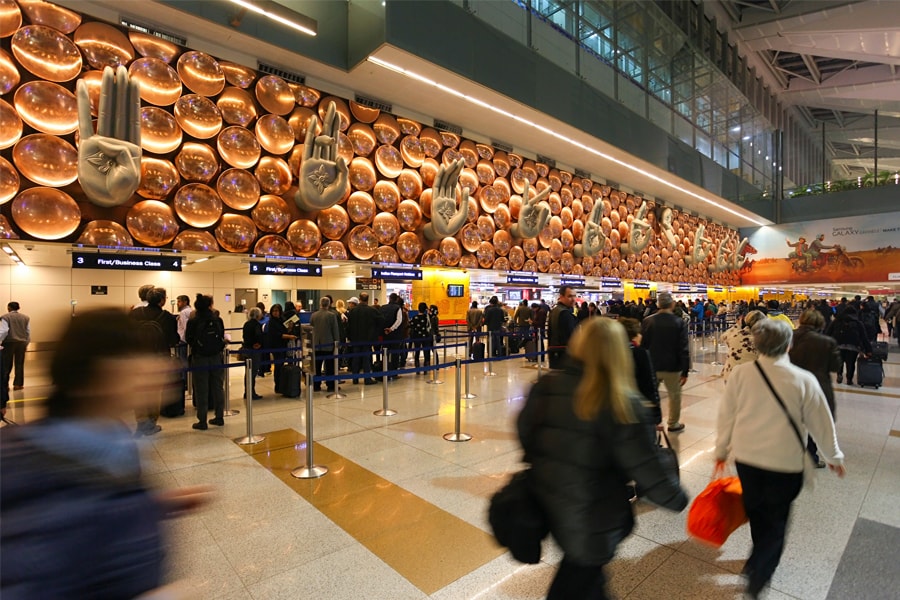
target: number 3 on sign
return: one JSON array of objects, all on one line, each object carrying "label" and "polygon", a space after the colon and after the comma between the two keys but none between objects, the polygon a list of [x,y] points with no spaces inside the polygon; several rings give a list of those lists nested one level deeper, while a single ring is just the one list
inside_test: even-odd
[{"label": "number 3 on sign", "polygon": [[76,259],[78,264],[84,264],[84,258],[82,257],[77,257],[77,259]]}]

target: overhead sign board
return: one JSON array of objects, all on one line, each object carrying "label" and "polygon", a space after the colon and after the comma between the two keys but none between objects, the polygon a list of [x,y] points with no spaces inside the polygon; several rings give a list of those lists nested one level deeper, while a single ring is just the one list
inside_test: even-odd
[{"label": "overhead sign board", "polygon": [[402,281],[411,280],[421,280],[423,276],[421,269],[405,268],[372,268],[371,272],[372,278],[386,280]]},{"label": "overhead sign board", "polygon": [[603,277],[600,283],[601,287],[621,287],[622,283],[620,279]]},{"label": "overhead sign board", "polygon": [[254,275],[278,275],[297,276],[318,277],[322,277],[322,265],[318,264],[286,262],[274,262],[252,261],[251,260],[249,274]]},{"label": "overhead sign board", "polygon": [[181,271],[183,257],[179,255],[167,255],[159,254],[147,256],[103,253],[90,253],[72,252],[72,268],[115,270],[160,271]]},{"label": "overhead sign board", "polygon": [[507,284],[519,284],[538,285],[538,275],[507,275]]},{"label": "overhead sign board", "polygon": [[639,282],[635,281],[637,282],[633,282],[633,288],[636,289],[650,289],[650,283],[648,282]]},{"label": "overhead sign board", "polygon": [[381,290],[381,280],[374,278],[370,278],[356,277],[356,290]]},{"label": "overhead sign board", "polygon": [[560,278],[560,285],[565,285],[575,287],[585,287],[585,278],[580,276],[565,276]]}]

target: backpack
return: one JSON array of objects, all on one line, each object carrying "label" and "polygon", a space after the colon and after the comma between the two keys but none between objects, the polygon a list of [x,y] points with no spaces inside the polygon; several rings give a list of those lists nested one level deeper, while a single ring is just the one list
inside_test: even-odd
[{"label": "backpack", "polygon": [[855,328],[854,324],[848,319],[840,318],[836,320],[833,333],[833,337],[840,343],[847,340],[847,338],[852,336],[853,329]]},{"label": "backpack", "polygon": [[223,327],[220,327],[220,322],[214,318],[207,318],[198,324],[192,340],[193,350],[198,354],[206,356],[212,356],[221,353],[225,346],[224,331]]}]

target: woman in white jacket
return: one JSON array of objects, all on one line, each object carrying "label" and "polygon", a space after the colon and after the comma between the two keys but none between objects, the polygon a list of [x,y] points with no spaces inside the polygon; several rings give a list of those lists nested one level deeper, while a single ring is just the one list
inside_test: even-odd
[{"label": "woman in white jacket", "polygon": [[753,343],[760,357],[752,363],[739,365],[731,372],[718,413],[716,452],[716,471],[721,470],[730,452],[734,459],[743,490],[743,502],[750,523],[753,548],[743,572],[748,578],[747,595],[754,599],[769,582],[780,561],[791,504],[802,488],[807,433],[812,436],[829,467],[840,476],[844,476],[843,455],[837,443],[834,425],[824,394],[814,375],[792,364],[787,354],[792,339],[792,329],[780,320],[762,319],[752,327]]}]

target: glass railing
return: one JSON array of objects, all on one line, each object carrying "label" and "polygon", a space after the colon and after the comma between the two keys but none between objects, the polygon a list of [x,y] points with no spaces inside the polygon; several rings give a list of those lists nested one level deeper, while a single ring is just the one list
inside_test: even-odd
[{"label": "glass railing", "polygon": [[848,179],[829,181],[822,183],[796,187],[785,191],[785,198],[797,198],[807,196],[820,195],[851,190],[891,185],[900,186],[900,172],[880,171],[877,175],[873,173]]}]

